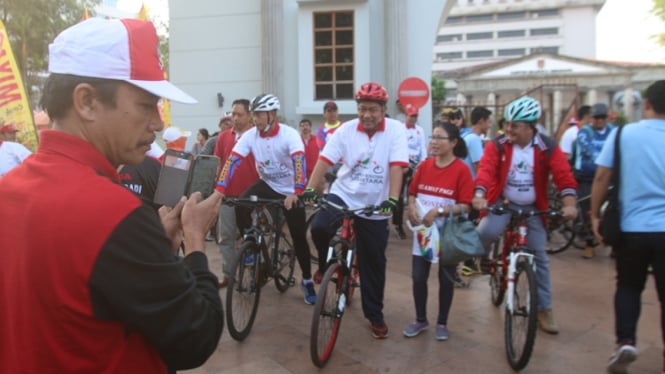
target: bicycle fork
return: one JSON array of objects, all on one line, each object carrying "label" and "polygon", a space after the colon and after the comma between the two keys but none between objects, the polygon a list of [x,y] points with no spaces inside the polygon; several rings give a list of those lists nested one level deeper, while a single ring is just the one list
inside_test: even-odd
[{"label": "bicycle fork", "polygon": [[[515,278],[517,270],[517,264],[521,261],[527,261],[529,265],[535,269],[534,255],[530,253],[518,252],[511,252],[509,256],[509,262],[507,280],[507,290],[506,307],[512,315],[514,311],[514,300]],[[524,259],[520,259],[521,256]],[[526,305],[530,305],[527,302]]]}]

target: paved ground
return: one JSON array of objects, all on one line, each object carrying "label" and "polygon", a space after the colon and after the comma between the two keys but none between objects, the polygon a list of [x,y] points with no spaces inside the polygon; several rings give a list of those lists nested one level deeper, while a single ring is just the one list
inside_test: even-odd
[{"label": "paved ground", "polygon": [[[476,276],[469,289],[456,289],[449,322],[450,340],[443,342],[435,341],[432,329],[415,338],[405,339],[400,331],[414,319],[410,272],[410,239],[401,241],[393,232],[387,253],[389,260],[384,314],[390,329],[390,338],[380,341],[372,339],[358,302],[347,309],[333,356],[326,367],[320,371],[311,363],[309,355],[309,331],[313,308],[303,303],[301,289],[294,288],[280,295],[271,282],[264,287],[255,324],[248,338],[241,343],[234,341],[226,330],[215,353],[203,367],[185,372],[192,374],[215,373],[273,373],[277,374],[322,372],[373,373],[511,373],[504,351],[502,309],[494,307],[489,300],[488,276]],[[562,332],[554,337],[539,331],[531,361],[523,373],[604,373],[607,359],[613,348],[613,312],[614,268],[606,249],[599,249],[600,255],[590,260],[581,259],[580,250],[571,249],[551,257],[554,313]],[[653,283],[649,281],[643,300],[642,316],[638,332],[640,356],[632,366],[630,373],[659,373],[663,366],[663,346],[660,335],[659,306]],[[431,273],[428,310],[431,322],[436,316],[438,286],[435,275]],[[221,274],[219,250],[209,242],[207,252],[217,273]]]}]

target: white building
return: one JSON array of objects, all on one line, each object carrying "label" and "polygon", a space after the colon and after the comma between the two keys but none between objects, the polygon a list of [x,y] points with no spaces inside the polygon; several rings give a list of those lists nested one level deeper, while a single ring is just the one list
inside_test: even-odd
[{"label": "white building", "polygon": [[596,17],[606,0],[459,0],[439,29],[433,51],[433,72],[446,71],[519,57],[539,52],[585,58],[595,58],[596,44]]},{"label": "white building", "polygon": [[[338,103],[341,119],[349,119],[357,113],[353,93],[363,82],[374,81],[383,84],[388,90],[391,99],[389,113],[395,115],[394,102],[398,85],[405,77],[416,76],[429,84],[431,77],[431,53],[440,19],[452,5],[452,1],[430,0],[247,0],[242,1],[220,0],[202,0],[196,1],[170,0],[170,77],[173,82],[199,100],[197,105],[181,105],[174,103],[172,107],[172,121],[174,125],[193,131],[202,127],[215,130],[220,114],[230,109],[233,99],[251,97],[267,91],[278,96],[282,105],[281,115],[286,123],[295,126],[301,118],[308,117],[316,126],[322,122],[323,104],[330,99]],[[421,119],[431,118],[431,107],[429,101],[421,110]],[[421,124],[429,130],[430,122]]]}]

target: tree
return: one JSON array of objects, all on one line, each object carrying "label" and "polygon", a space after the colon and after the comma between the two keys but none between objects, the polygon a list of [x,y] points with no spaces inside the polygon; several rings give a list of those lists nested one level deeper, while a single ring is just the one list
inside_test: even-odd
[{"label": "tree", "polygon": [[[64,29],[82,20],[85,6],[91,11],[101,0],[1,0],[0,5],[0,17],[5,25],[12,49],[29,98],[32,92],[31,87],[40,85],[40,77],[47,69],[48,44]],[[31,97],[31,102],[35,101]]]},{"label": "tree", "polygon": [[[652,0],[653,2],[652,12],[664,22],[665,22],[665,0]],[[665,33],[662,33],[655,36],[657,39],[658,43],[664,46],[665,46]]]},{"label": "tree", "polygon": [[445,102],[447,91],[445,85],[445,80],[441,79],[436,75],[432,75],[431,82],[431,87],[432,107],[433,105],[432,112],[434,114],[439,113]]}]

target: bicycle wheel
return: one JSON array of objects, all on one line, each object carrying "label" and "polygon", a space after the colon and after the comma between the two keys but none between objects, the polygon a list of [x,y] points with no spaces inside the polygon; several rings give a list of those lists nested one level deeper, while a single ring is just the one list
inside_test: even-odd
[{"label": "bicycle wheel", "polygon": [[318,209],[312,211],[307,220],[305,229],[307,241],[309,248],[310,252],[311,262],[318,265],[318,252],[316,247],[312,239],[311,234],[311,223],[314,218],[318,212]]},{"label": "bicycle wheel", "polygon": [[[234,271],[234,276],[229,279],[229,283],[227,287],[226,304],[226,310],[229,333],[236,341],[242,341],[248,336],[256,316],[260,296],[259,275],[259,270],[260,266],[259,261],[260,257],[255,243],[251,241],[245,241],[240,248],[240,255]],[[254,259],[248,266],[249,260],[245,261],[249,255]]]},{"label": "bicycle wheel", "polygon": [[510,365],[514,370],[518,371],[524,368],[528,363],[534,347],[537,323],[537,296],[535,272],[532,266],[526,261],[520,261],[517,265],[514,282],[513,303],[513,309],[512,313],[506,306],[505,317],[505,341],[507,357]]},{"label": "bicycle wheel", "polygon": [[334,348],[342,318],[345,304],[341,286],[345,280],[343,266],[339,263],[332,263],[328,268],[323,278],[319,291],[315,305],[310,334],[310,353],[312,362],[318,367],[322,367],[326,364],[330,357]]},{"label": "bicycle wheel", "polygon": [[502,304],[506,290],[504,270],[501,255],[504,243],[504,236],[501,236],[500,238],[492,243],[489,254],[490,269],[489,270],[490,274],[489,283],[491,291],[491,298],[493,305],[498,307]]},{"label": "bicycle wheel", "polygon": [[288,290],[295,282],[293,277],[295,260],[296,260],[295,251],[284,230],[287,222],[284,222],[281,230],[276,232],[276,242],[272,249],[271,257],[272,263],[272,269],[275,285],[278,291],[282,293]]},{"label": "bicycle wheel", "polygon": [[546,252],[549,254],[554,254],[562,252],[571,246],[575,238],[575,231],[571,223],[565,222],[559,218],[550,218],[548,222],[547,233],[547,239]]}]

